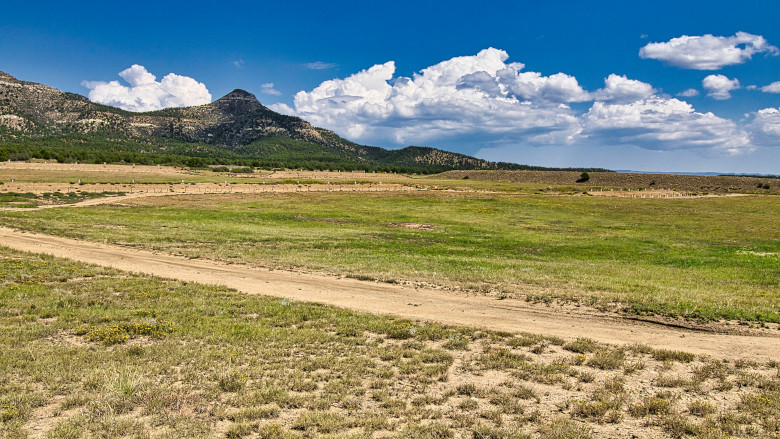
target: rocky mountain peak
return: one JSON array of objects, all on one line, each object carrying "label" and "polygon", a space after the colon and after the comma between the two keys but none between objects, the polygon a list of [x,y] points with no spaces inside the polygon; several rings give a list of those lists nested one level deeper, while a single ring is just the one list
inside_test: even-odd
[{"label": "rocky mountain peak", "polygon": [[256,111],[266,109],[253,94],[241,89],[236,89],[210,104],[224,111],[231,113],[243,113]]},{"label": "rocky mountain peak", "polygon": [[255,95],[244,90],[240,89],[236,89],[221,98],[217,100],[217,102],[222,101],[246,101],[259,102]]}]

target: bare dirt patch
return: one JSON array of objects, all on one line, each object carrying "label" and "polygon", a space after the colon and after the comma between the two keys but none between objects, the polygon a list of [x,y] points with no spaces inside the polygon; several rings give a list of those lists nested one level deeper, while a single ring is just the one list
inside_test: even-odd
[{"label": "bare dirt patch", "polygon": [[391,223],[390,226],[393,227],[403,228],[417,230],[427,231],[431,231],[436,230],[434,226],[430,224],[419,223],[409,222],[403,222],[401,223]]}]

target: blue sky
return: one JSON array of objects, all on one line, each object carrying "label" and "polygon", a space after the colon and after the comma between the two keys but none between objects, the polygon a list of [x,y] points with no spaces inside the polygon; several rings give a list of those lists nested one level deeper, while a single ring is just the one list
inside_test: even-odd
[{"label": "blue sky", "polygon": [[684,1],[672,2],[578,1],[536,2],[501,1],[473,3],[408,1],[266,2],[135,2],[0,2],[0,69],[24,80],[40,82],[99,101],[137,110],[202,103],[240,87],[256,94],[263,103],[279,111],[297,115],[357,142],[387,147],[425,144],[496,160],[551,166],[598,166],[618,169],[677,171],[753,172],[780,174],[780,81],[780,55],[779,1]]}]

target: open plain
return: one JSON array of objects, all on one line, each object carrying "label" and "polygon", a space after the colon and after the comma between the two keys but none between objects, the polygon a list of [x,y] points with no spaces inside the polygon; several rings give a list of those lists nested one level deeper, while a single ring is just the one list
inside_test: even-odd
[{"label": "open plain", "polygon": [[0,391],[1,430],[6,437],[285,437],[778,437],[780,433],[780,232],[775,225],[780,214],[777,180],[741,177],[627,176],[592,174],[591,181],[576,183],[577,173],[451,173],[424,177],[387,174],[289,171],[242,174],[160,167],[6,162],[0,168],[0,324],[3,328]]}]

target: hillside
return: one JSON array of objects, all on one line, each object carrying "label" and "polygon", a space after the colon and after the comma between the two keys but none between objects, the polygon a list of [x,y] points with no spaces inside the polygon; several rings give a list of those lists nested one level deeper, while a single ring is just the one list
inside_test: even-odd
[{"label": "hillside", "polygon": [[305,167],[323,169],[347,169],[352,168],[425,171],[439,171],[451,169],[520,169],[521,165],[491,162],[434,148],[415,147],[393,150],[356,144],[340,137],[331,131],[313,126],[300,118],[279,114],[262,105],[254,95],[243,90],[235,90],[210,104],[181,108],[172,108],[146,113],[135,113],[91,102],[83,96],[63,92],[42,84],[22,81],[0,71],[0,159],[22,159],[29,157],[67,161],[110,162],[123,161],[143,163],[179,163],[194,166],[213,164],[230,164],[260,166]]}]

